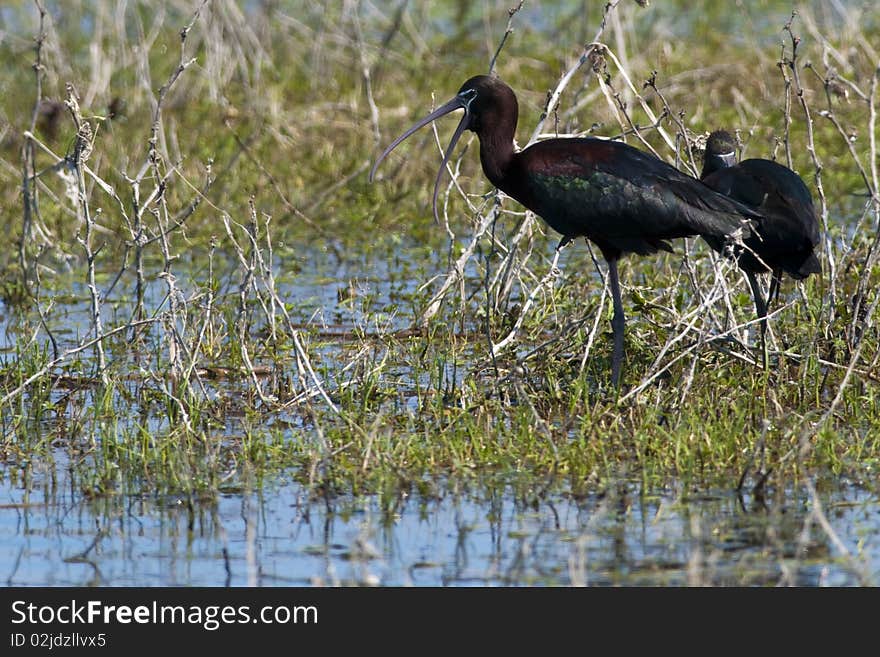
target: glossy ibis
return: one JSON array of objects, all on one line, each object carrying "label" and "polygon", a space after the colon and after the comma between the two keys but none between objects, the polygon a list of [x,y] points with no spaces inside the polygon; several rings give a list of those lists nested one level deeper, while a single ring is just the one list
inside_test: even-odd
[{"label": "glossy ibis", "polygon": [[[730,197],[755,210],[760,216],[753,224],[753,235],[744,239],[745,247],[738,258],[738,264],[745,273],[750,285],[761,326],[762,338],[766,330],[766,314],[774,292],[778,293],[782,271],[799,280],[822,270],[814,251],[820,240],[819,225],[809,189],[794,171],[776,162],[764,159],[747,159],[736,163],[736,141],[728,132],[720,130],[711,133],[707,141],[701,178],[707,186]],[[772,271],[772,279],[767,299],[764,298],[756,275]],[[712,235],[704,235],[709,244],[720,251],[723,243]]]},{"label": "glossy ibis", "polygon": [[457,142],[466,129],[477,133],[480,145],[480,159],[485,176],[499,189],[541,217],[562,236],[558,249],[580,235],[597,244],[607,262],[614,310],[612,321],[613,336],[612,381],[617,386],[623,357],[623,334],[625,325],[617,263],[624,253],[648,255],[661,249],[671,251],[668,239],[704,234],[720,243],[749,234],[747,220],[757,218],[752,211],[651,155],[621,142],[592,138],[559,138],[544,140],[518,151],[514,142],[518,116],[518,101],[512,89],[498,78],[482,75],[467,80],[452,99],[413,125],[387,147],[372,167],[370,181],[384,158],[414,131],[459,108],[465,112],[444,154],[433,192],[433,212],[436,220],[440,179]]}]

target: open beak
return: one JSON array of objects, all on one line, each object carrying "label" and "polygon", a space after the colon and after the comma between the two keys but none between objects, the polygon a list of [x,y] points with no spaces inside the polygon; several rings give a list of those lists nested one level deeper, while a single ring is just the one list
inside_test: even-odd
[{"label": "open beak", "polygon": [[467,127],[470,118],[469,109],[470,99],[458,95],[419,121],[391,143],[383,152],[372,167],[368,178],[372,182],[378,166],[391,151],[414,132],[435,120],[457,109],[464,109],[464,115],[456,129],[445,152],[435,183],[432,205],[435,221],[439,222],[437,203],[440,181],[455,145]]}]

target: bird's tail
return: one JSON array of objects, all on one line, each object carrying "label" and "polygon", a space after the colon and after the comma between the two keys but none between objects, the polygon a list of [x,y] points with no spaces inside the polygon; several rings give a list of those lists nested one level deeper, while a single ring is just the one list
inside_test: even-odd
[{"label": "bird's tail", "polygon": [[695,179],[684,181],[669,181],[670,187],[674,188],[674,192],[679,199],[685,201],[691,226],[694,231],[713,242],[724,244],[740,244],[744,241],[758,234],[754,225],[762,218],[761,214],[739,202],[712,189]]},{"label": "bird's tail", "polygon": [[812,274],[817,274],[821,273],[821,266],[815,252],[811,251],[808,256],[803,262],[797,270],[797,278],[805,278]]}]

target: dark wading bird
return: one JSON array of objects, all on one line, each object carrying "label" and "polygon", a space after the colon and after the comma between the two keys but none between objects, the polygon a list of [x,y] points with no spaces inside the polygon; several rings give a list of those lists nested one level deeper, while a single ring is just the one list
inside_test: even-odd
[{"label": "dark wading bird", "polygon": [[661,249],[671,251],[670,239],[703,234],[723,245],[732,236],[748,234],[747,219],[757,218],[752,211],[653,156],[621,142],[591,138],[556,138],[538,142],[518,152],[514,142],[519,106],[514,92],[498,78],[480,75],[467,80],[453,99],[423,118],[392,142],[371,168],[370,181],[382,160],[402,141],[423,126],[459,108],[465,112],[445,152],[435,183],[433,202],[435,220],[440,180],[456,143],[466,129],[475,132],[479,138],[482,169],[492,184],[544,219],[562,237],[558,249],[580,235],[597,244],[608,264],[609,279],[613,302],[613,328],[612,382],[618,384],[623,355],[625,318],[621,298],[617,262],[624,253],[651,254]]},{"label": "dark wading bird", "polygon": [[[738,258],[738,263],[749,281],[761,327],[762,339],[766,329],[766,315],[773,296],[778,293],[782,272],[787,272],[793,279],[801,280],[813,273],[821,273],[821,268],[814,251],[820,240],[819,225],[809,189],[794,171],[778,163],[764,159],[749,159],[736,163],[736,140],[726,131],[711,132],[707,142],[701,178],[706,185],[755,210],[761,216],[753,224],[754,234],[744,240],[745,248]],[[765,301],[756,275],[772,271],[771,285]],[[713,248],[719,249],[723,246],[714,236],[704,235]]]}]

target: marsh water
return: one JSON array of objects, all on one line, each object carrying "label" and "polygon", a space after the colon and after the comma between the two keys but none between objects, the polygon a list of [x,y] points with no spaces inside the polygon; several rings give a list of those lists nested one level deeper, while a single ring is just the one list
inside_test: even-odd
[{"label": "marsh water", "polygon": [[[815,497],[803,486],[737,492],[732,484],[710,489],[674,481],[659,489],[625,472],[584,493],[540,473],[478,473],[466,481],[432,480],[387,495],[320,494],[281,472],[256,484],[241,478],[208,499],[155,494],[92,494],[72,460],[80,457],[57,435],[58,427],[46,426],[46,439],[55,441],[51,459],[7,465],[0,481],[0,581],[23,586],[308,586],[369,585],[431,586],[540,585],[774,585],[835,586],[876,585],[880,576],[880,500],[866,487],[830,473],[815,484]],[[302,301],[299,314],[334,335],[343,335],[382,315],[391,326],[406,326],[408,316],[391,311],[396,284],[378,259],[340,261],[310,253],[320,265],[296,276],[297,285],[284,290]],[[57,338],[72,343],[89,327],[85,303],[72,303]],[[337,290],[353,286],[370,297],[371,316],[341,299]],[[19,340],[15,322],[5,322],[7,351]],[[304,435],[292,427],[284,433],[284,440],[299,441]]]},{"label": "marsh water", "polygon": [[875,539],[880,527],[880,504],[853,483],[831,480],[822,488],[821,501],[833,530],[844,545],[859,547],[858,554],[843,555],[811,517],[814,501],[791,491],[777,491],[769,501],[722,490],[692,495],[673,489],[644,494],[638,483],[621,481],[611,493],[575,499],[570,495],[548,492],[526,498],[499,481],[478,492],[445,490],[441,484],[432,496],[411,495],[382,506],[378,497],[312,499],[298,484],[275,481],[257,490],[222,493],[215,503],[194,508],[182,499],[144,496],[85,499],[61,470],[50,484],[48,473],[36,474],[30,494],[6,479],[0,509],[0,573],[9,586],[288,586],[391,585],[406,586],[633,585],[657,586],[744,585],[852,586],[876,584],[880,563],[880,550]]}]

